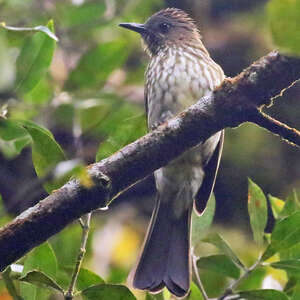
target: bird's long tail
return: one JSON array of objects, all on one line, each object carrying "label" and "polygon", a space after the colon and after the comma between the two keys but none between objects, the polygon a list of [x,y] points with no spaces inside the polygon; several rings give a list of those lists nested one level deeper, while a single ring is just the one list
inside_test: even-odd
[{"label": "bird's long tail", "polygon": [[[179,297],[186,295],[189,289],[190,281],[190,232],[191,214],[192,208],[184,210],[180,217],[174,215],[174,199],[164,199],[161,201],[158,195],[146,238],[145,237],[144,247],[135,271],[133,279],[133,286],[139,289],[148,290],[151,292],[159,292],[165,285],[171,293]],[[185,199],[181,199],[183,202]]]}]

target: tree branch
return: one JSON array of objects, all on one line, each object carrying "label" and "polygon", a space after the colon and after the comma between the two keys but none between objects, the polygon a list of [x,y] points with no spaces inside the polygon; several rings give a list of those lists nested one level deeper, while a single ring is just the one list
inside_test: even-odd
[{"label": "tree branch", "polygon": [[[100,162],[88,166],[88,171],[94,183],[92,187],[85,187],[76,179],[72,180],[33,207],[24,212],[14,220],[0,230],[0,270],[4,270],[4,268],[21,257],[27,252],[61,230],[68,224],[81,216],[99,207],[106,205],[109,200],[114,198],[120,193],[167,163],[188,149],[205,140],[220,130],[227,127],[235,127],[247,121],[253,121],[253,112],[265,105],[269,105],[272,98],[280,93],[300,78],[300,59],[281,55],[276,52],[272,52],[256,62],[236,77],[231,79],[226,79],[223,83],[211,96],[203,98],[184,112],[160,126],[155,130],[136,141],[128,145],[116,153]],[[299,138],[292,141],[299,146]],[[278,130],[273,131],[277,134],[282,132]],[[297,137],[299,132],[294,131]],[[266,124],[258,124],[266,127]],[[288,134],[284,138],[289,139]],[[271,127],[267,128],[272,131]]]}]

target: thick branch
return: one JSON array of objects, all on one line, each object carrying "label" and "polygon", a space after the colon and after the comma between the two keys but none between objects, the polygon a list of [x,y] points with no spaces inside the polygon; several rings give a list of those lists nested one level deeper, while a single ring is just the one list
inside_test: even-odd
[{"label": "thick branch", "polygon": [[62,229],[69,223],[83,215],[101,206],[105,206],[107,201],[167,163],[185,151],[201,142],[220,130],[227,127],[234,127],[246,121],[251,121],[249,116],[253,116],[253,112],[262,106],[270,104],[270,99],[281,93],[286,88],[300,78],[300,59],[286,57],[274,52],[272,52],[255,63],[235,78],[225,80],[223,84],[209,97],[204,98],[177,117],[162,125],[157,129],[122,149],[108,158],[87,167],[95,185],[91,188],[85,188],[76,180],[72,180],[32,208],[30,208],[0,230],[0,270],[2,270],[34,247],[40,244]]}]

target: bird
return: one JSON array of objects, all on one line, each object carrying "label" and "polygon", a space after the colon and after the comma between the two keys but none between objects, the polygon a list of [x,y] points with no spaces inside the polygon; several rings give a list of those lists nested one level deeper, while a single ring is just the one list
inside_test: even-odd
[{"label": "bird", "polygon": [[[152,293],[159,293],[165,286],[175,297],[184,297],[189,291],[191,276],[191,244],[190,240],[191,216],[193,209],[198,215],[202,214],[213,190],[222,152],[224,137],[224,131],[220,131],[154,172],[155,181],[157,192],[155,204],[150,223],[139,259],[131,274],[133,287],[137,289],[146,290]],[[210,56],[202,42],[202,38],[194,20],[183,10],[175,8],[166,8],[152,15],[144,24],[132,23],[122,23],[118,26],[137,32],[141,35],[143,46],[150,59],[145,74],[145,88],[144,96],[148,130],[152,131],[196,102],[203,97],[208,96],[222,83],[225,77],[223,70]]]}]

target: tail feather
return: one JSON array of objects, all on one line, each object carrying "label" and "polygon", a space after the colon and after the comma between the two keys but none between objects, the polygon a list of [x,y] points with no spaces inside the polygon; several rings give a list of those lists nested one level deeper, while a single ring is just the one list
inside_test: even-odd
[{"label": "tail feather", "polygon": [[133,278],[133,285],[135,288],[147,290],[154,293],[160,291],[165,285],[169,291],[179,297],[183,296],[188,292],[190,283],[190,259],[189,248],[190,239],[189,235],[190,229],[190,221],[191,209],[184,212],[180,218],[176,218],[172,210],[172,201],[161,202],[158,198],[156,204],[145,241],[143,250]]}]

